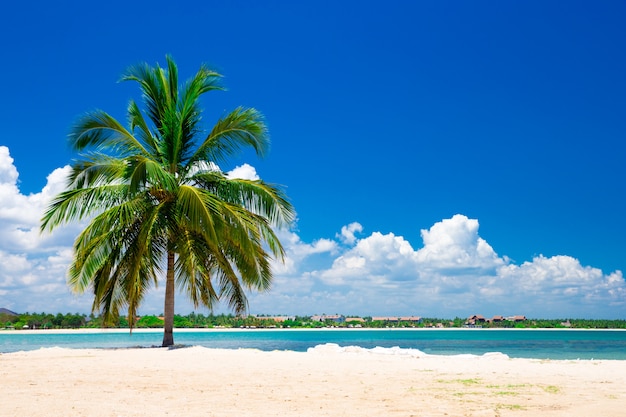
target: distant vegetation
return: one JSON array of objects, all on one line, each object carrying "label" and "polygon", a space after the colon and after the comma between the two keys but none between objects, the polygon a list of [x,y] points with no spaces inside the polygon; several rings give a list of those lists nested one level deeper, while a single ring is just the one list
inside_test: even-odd
[{"label": "distant vegetation", "polygon": [[[464,328],[467,319],[457,318],[453,319],[423,318],[418,322],[393,322],[378,320],[367,317],[339,322],[331,320],[321,321],[313,321],[309,316],[296,316],[284,318],[256,316],[240,317],[229,314],[207,315],[192,313],[186,316],[174,315],[174,327],[179,328],[321,328],[326,327],[349,328],[359,327],[366,328],[428,328],[432,327],[455,328]],[[118,328],[129,328],[128,317],[120,317],[115,326],[104,326],[102,317],[75,313],[60,314],[32,313],[25,313],[16,315],[0,313],[0,328],[20,330],[25,329],[64,329],[113,327]],[[506,321],[480,324],[482,328],[561,328],[584,329],[626,329],[626,320],[564,319],[529,319],[522,322],[514,322]],[[150,314],[136,319],[135,328],[163,328],[163,319]]]}]

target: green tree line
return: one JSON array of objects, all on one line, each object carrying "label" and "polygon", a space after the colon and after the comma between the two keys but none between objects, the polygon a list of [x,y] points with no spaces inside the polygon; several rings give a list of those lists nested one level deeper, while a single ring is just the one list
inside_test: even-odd
[{"label": "green tree line", "polygon": [[[207,314],[191,313],[187,315],[174,315],[174,327],[179,328],[318,328],[328,327],[349,328],[357,327],[368,328],[430,328],[434,327],[453,328],[464,328],[467,320],[457,317],[453,319],[424,318],[419,322],[373,320],[369,317],[365,317],[361,320],[346,321],[339,323],[329,320],[323,322],[313,321],[308,316],[295,316],[283,321],[278,321],[271,317],[251,316],[246,317],[229,314]],[[88,328],[129,328],[128,316],[120,316],[114,324],[106,324],[102,316],[75,313],[57,314],[27,312],[19,315],[0,314],[0,328],[20,330],[25,329],[65,329]],[[584,329],[626,329],[626,320],[616,319],[530,319],[523,321],[515,322],[504,320],[500,322],[490,322],[480,323],[481,328],[561,328]],[[147,315],[135,319],[133,328],[163,328],[164,323],[163,316]]]}]

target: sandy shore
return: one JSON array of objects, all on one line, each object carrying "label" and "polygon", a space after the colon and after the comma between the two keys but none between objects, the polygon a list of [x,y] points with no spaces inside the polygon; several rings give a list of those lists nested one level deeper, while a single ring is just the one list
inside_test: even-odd
[{"label": "sandy shore", "polygon": [[213,416],[225,417],[258,416],[304,417],[311,416],[565,416],[623,416],[626,408],[626,361],[545,361],[489,356],[476,358],[432,356],[419,357],[357,352],[335,352],[330,349],[313,352],[263,352],[255,350],[223,350],[193,347],[170,350],[166,349],[73,350],[56,348],[0,355],[0,373],[5,391],[0,407],[0,416]]}]

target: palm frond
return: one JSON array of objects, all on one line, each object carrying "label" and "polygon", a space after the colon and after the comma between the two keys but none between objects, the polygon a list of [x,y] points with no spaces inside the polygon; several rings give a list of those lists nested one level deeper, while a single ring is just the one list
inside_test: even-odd
[{"label": "palm frond", "polygon": [[149,118],[159,132],[162,125],[163,104],[164,99],[162,90],[157,75],[160,69],[158,65],[154,68],[146,63],[142,63],[128,68],[121,78],[121,81],[135,81],[139,83],[142,94],[143,101],[146,107],[146,111]]},{"label": "palm frond", "polygon": [[146,150],[138,140],[114,118],[105,112],[98,110],[84,114],[73,127],[68,137],[70,146],[77,151],[82,151],[88,149],[93,149],[97,151],[101,151],[105,150],[114,154],[122,156],[136,154],[147,154]]},{"label": "palm frond", "polygon": [[202,66],[192,79],[185,84],[178,103],[179,127],[181,131],[181,135],[185,140],[181,149],[181,156],[180,161],[184,163],[192,154],[194,149],[195,137],[201,132],[198,126],[201,119],[200,99],[201,95],[213,90],[224,90],[220,83],[221,75],[205,66]]},{"label": "palm frond", "polygon": [[177,287],[186,293],[196,308],[201,305],[211,309],[219,300],[219,296],[212,285],[211,276],[216,264],[214,252],[215,253],[216,248],[201,235],[187,230],[180,234],[180,238],[177,242],[176,250],[178,254],[176,265]]},{"label": "palm frond", "polygon": [[[71,265],[68,283],[76,292],[83,292],[89,285],[93,286],[94,298],[94,309],[102,312],[105,317],[116,317],[120,308],[128,308],[129,320],[134,316],[147,290],[157,282],[157,277],[161,270],[161,260],[166,250],[166,238],[160,221],[163,205],[155,206],[144,199],[138,198],[112,208],[96,217],[77,239],[75,243],[76,260]],[[129,321],[132,328],[133,323]]]},{"label": "palm frond", "polygon": [[166,58],[168,70],[166,74],[162,71],[161,72],[164,77],[163,84],[167,85],[168,97],[171,105],[176,105],[178,98],[178,69],[176,64],[170,55],[167,55]]},{"label": "palm frond", "polygon": [[239,107],[218,121],[212,130],[190,159],[189,164],[200,161],[212,161],[219,164],[236,154],[242,149],[246,147],[252,147],[259,156],[263,157],[269,149],[269,139],[266,126],[264,122],[263,117],[256,109]]},{"label": "palm frond", "polygon": [[159,152],[158,140],[154,136],[137,104],[134,100],[131,100],[128,107],[127,111],[131,132],[138,128],[138,133],[136,135],[141,142],[145,145],[147,152],[157,160],[161,160],[161,156]]},{"label": "palm frond", "polygon": [[284,191],[280,186],[266,183],[260,180],[250,180],[234,178],[228,178],[216,172],[209,172],[203,171],[190,176],[189,180],[198,184],[199,187],[208,189],[222,199],[234,204],[238,204],[255,213],[267,217],[270,222],[278,227],[291,224],[295,218],[295,212]]},{"label": "palm frond", "polygon": [[217,236],[215,231],[216,221],[221,221],[221,202],[209,193],[197,188],[186,185],[181,185],[178,190],[177,208],[177,212],[180,224],[193,231],[205,234],[208,241],[217,241]]},{"label": "palm frond", "polygon": [[169,193],[173,192],[177,188],[178,182],[174,175],[168,171],[159,163],[152,159],[141,156],[127,159],[127,172],[126,176],[129,182],[129,190],[131,193],[149,189],[153,190],[158,189]]},{"label": "palm frond", "polygon": [[67,180],[68,189],[76,189],[86,187],[92,187],[114,183],[118,184],[124,182],[124,176],[126,169],[126,162],[120,158],[111,156],[107,154],[94,152],[81,155],[82,159],[76,161],[73,165]]},{"label": "palm frond", "polygon": [[127,185],[122,185],[114,184],[112,185],[78,189],[73,189],[62,192],[53,200],[44,214],[40,230],[42,231],[51,231],[59,225],[83,219],[95,213],[101,212],[120,203],[126,193]]},{"label": "palm frond", "polygon": [[220,285],[220,298],[226,301],[230,309],[235,310],[235,314],[239,315],[248,310],[248,301],[245,292],[242,287],[237,275],[231,270],[220,268],[217,272],[217,279]]}]

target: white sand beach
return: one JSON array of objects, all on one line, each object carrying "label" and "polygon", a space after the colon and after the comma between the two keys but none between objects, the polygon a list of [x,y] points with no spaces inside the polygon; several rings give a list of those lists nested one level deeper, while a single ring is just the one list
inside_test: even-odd
[{"label": "white sand beach", "polygon": [[507,358],[501,355],[477,357],[459,357],[394,355],[363,352],[337,352],[332,349],[321,349],[307,353],[278,351],[226,350],[191,347],[170,350],[159,348],[106,350],[54,348],[0,355],[0,371],[6,391],[0,403],[0,416],[213,416],[217,417],[268,416],[294,417],[319,416],[562,416],[622,416],[626,407],[626,361],[549,361]]}]

